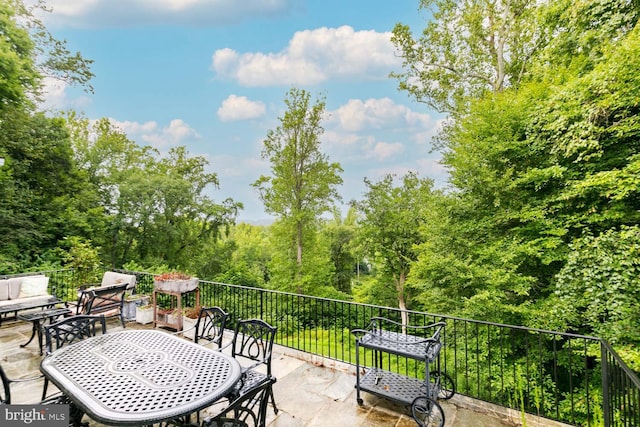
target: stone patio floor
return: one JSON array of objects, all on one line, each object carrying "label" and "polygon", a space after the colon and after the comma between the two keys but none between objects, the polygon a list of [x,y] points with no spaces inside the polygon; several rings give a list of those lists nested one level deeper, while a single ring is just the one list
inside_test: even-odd
[{"label": "stone patio floor", "polygon": [[[309,354],[274,345],[273,370],[278,382],[274,386],[274,393],[279,411],[277,416],[269,406],[267,425],[273,427],[326,426],[413,427],[417,425],[407,408],[363,392],[364,406],[359,406],[356,401],[355,382],[355,368],[350,365],[318,358]],[[38,352],[37,338],[24,348],[19,346],[27,341],[31,333],[31,323],[10,320],[4,321],[0,327],[0,362],[10,378],[29,377],[39,375],[39,364],[42,357]],[[446,426],[468,427],[511,427],[521,425],[518,414],[513,414],[482,404],[477,404],[463,396],[454,396],[453,400],[440,402],[445,412]],[[31,381],[12,385],[13,403],[38,403],[42,390],[42,381]],[[108,321],[108,332],[119,330],[121,326],[117,318]],[[150,327],[128,321],[127,328]],[[85,416],[90,426],[102,426]],[[527,422],[527,426],[546,425],[535,423]],[[55,386],[50,386],[51,392],[55,391]]]}]

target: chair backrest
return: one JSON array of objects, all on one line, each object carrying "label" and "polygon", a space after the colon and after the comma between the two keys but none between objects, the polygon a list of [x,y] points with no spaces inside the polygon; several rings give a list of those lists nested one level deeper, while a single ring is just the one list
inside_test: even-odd
[{"label": "chair backrest", "polygon": [[1,365],[0,365],[0,378],[2,382],[2,389],[0,389],[0,405],[5,404],[11,404],[11,399],[10,386],[11,380],[7,376]]},{"label": "chair backrest", "polygon": [[269,395],[274,380],[271,378],[266,378],[258,384],[231,401],[229,405],[218,414],[212,417],[204,418],[202,425],[204,427],[260,427],[265,425],[266,419],[266,412]]},{"label": "chair backrest", "polygon": [[136,283],[136,276],[134,275],[120,273],[109,271],[104,273],[101,283],[101,286],[107,286],[115,284],[123,283],[127,283],[127,289],[131,290],[135,289]]},{"label": "chair backrest", "polygon": [[197,343],[202,340],[209,342],[218,344],[218,348],[222,348],[222,339],[226,322],[228,315],[222,308],[215,306],[213,307],[202,307],[200,310],[198,319],[195,326],[195,331],[194,342]]},{"label": "chair backrest", "polygon": [[232,355],[235,359],[239,357],[251,360],[255,362],[250,368],[263,364],[267,366],[267,375],[271,376],[271,360],[273,345],[277,328],[260,319],[250,319],[246,320],[238,320],[235,330],[232,345]]},{"label": "chair backrest", "polygon": [[106,321],[103,315],[96,316],[90,315],[76,315],[64,318],[52,324],[43,326],[46,339],[46,351],[48,355],[55,350],[65,345],[80,341],[89,337],[96,336],[98,332],[106,334]]},{"label": "chair backrest", "polygon": [[107,317],[119,316],[124,328],[123,306],[128,283],[118,283],[120,284],[93,287],[80,290],[78,296],[76,307],[76,314],[81,315],[94,315],[103,314]]}]

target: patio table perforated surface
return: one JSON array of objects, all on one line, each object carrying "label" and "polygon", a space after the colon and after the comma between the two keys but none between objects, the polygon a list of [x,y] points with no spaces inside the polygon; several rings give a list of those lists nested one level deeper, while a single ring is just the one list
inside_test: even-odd
[{"label": "patio table perforated surface", "polygon": [[48,378],[84,412],[93,419],[108,425],[147,425],[189,414],[209,406],[227,394],[240,378],[241,372],[240,364],[232,357],[167,333],[154,330],[130,330],[97,336],[60,348],[41,361],[41,371]]}]

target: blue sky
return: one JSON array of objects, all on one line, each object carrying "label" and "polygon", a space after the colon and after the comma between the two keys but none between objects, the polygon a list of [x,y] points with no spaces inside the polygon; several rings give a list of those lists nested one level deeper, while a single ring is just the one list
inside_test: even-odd
[{"label": "blue sky", "polygon": [[65,110],[71,107],[90,119],[108,117],[140,145],[152,145],[164,153],[172,146],[185,145],[192,155],[203,155],[210,163],[210,172],[217,172],[221,187],[210,194],[217,202],[229,197],[244,204],[239,221],[258,222],[270,219],[251,184],[263,174],[270,174],[270,164],[260,157],[262,141],[284,113],[284,97],[293,86],[326,97],[327,117],[323,123],[322,149],[332,162],[340,162],[344,184],[339,190],[344,202],[362,198],[365,191],[364,177],[377,182],[387,172],[403,176],[409,169],[442,185],[447,177],[436,153],[432,153],[430,142],[444,118],[397,90],[397,82],[387,76],[391,70],[400,70],[400,62],[388,37],[395,24],[401,22],[418,31],[425,27],[425,13],[418,10],[418,0],[47,0],[53,11],[42,19],[58,39],[66,39],[69,48],[94,61],[93,95],[48,80],[44,108]]}]

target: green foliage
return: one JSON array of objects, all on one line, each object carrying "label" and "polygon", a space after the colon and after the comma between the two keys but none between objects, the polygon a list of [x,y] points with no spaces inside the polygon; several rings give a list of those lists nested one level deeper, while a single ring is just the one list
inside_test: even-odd
[{"label": "green foliage", "polygon": [[417,100],[423,102],[438,111],[456,114],[465,112],[470,100],[484,96],[486,92],[497,93],[509,87],[517,87],[527,72],[533,56],[548,41],[554,29],[549,25],[541,25],[539,11],[541,4],[527,0],[504,2],[490,2],[475,0],[464,2],[448,0],[420,0],[420,8],[428,11],[431,17],[419,38],[414,38],[408,26],[397,23],[393,31],[392,41],[403,59],[403,72],[391,74],[399,81],[399,88]]},{"label": "green foliage", "polygon": [[398,303],[398,296],[394,287],[388,285],[392,278],[381,278],[374,274],[363,276],[353,287],[353,299],[358,302],[368,304],[383,306],[395,307]]},{"label": "green foliage", "polygon": [[[342,169],[338,163],[330,163],[320,149],[320,137],[323,132],[321,122],[325,109],[324,99],[318,99],[311,105],[311,94],[305,90],[291,89],[285,100],[287,109],[277,128],[269,131],[263,143],[262,157],[269,160],[272,172],[271,176],[261,176],[253,185],[258,191],[267,212],[275,214],[279,220],[279,232],[282,233],[276,242],[282,248],[281,257],[272,259],[275,265],[272,269],[273,277],[281,283],[286,280],[291,280],[299,293],[314,286],[313,282],[321,279],[314,274],[321,271],[314,267],[319,258],[313,254],[314,234],[318,219],[322,214],[331,210],[335,202],[339,197],[336,187],[342,183],[340,176]],[[295,272],[293,277],[287,277],[287,271]],[[290,265],[289,259],[295,260],[295,265]]]},{"label": "green foliage", "polygon": [[70,238],[65,238],[62,244],[62,252],[61,257],[64,262],[66,267],[70,267],[79,270],[83,269],[90,270],[96,269],[102,264],[98,255],[99,248],[93,247],[91,242],[78,237],[72,237]]},{"label": "green foliage", "polygon": [[234,225],[229,230],[228,240],[233,244],[233,248],[225,270],[219,275],[214,277],[219,281],[229,280],[227,283],[258,287],[265,287],[270,280],[269,265],[272,255],[272,249],[269,242],[269,236],[268,227],[262,226],[256,226],[244,223]]},{"label": "green foliage", "polygon": [[269,241],[272,252],[268,263],[269,281],[269,287],[275,289],[302,294],[311,294],[316,295],[316,290],[324,287],[331,283],[331,278],[334,270],[329,255],[329,249],[326,241],[320,239],[315,223],[309,224],[301,230],[302,240],[305,244],[305,254],[302,265],[298,264],[296,255],[297,237],[291,232],[297,228],[288,221],[275,221],[269,228]]},{"label": "green foliage", "polygon": [[328,247],[329,255],[334,273],[331,279],[332,286],[339,291],[351,294],[351,284],[356,272],[356,254],[357,212],[352,206],[343,221],[338,210],[334,211],[334,215],[333,219],[323,223],[319,232],[321,240],[325,240]]},{"label": "green foliage", "polygon": [[5,0],[0,3],[0,32],[3,36],[0,40],[0,74],[2,78],[0,82],[0,108],[5,108],[7,104],[19,104],[25,101],[25,96],[37,88],[40,76],[35,66],[35,45],[30,36],[28,29],[17,23],[18,17],[27,13],[21,2]]},{"label": "green foliage", "polygon": [[422,242],[420,228],[430,204],[432,180],[420,179],[413,173],[409,173],[402,178],[402,182],[396,185],[392,175],[385,176],[381,181],[374,183],[365,179],[368,188],[364,200],[356,204],[361,215],[359,233],[360,243],[370,262],[375,266],[377,285],[382,288],[387,287],[393,289],[399,308],[404,309],[410,308],[412,293],[405,283],[417,258],[416,246]]},{"label": "green foliage", "polygon": [[640,303],[640,227],[623,227],[620,231],[609,230],[598,236],[587,235],[571,245],[572,251],[566,264],[558,275],[557,292],[559,299],[558,314],[563,318],[569,327],[583,333],[590,333],[604,338],[615,344],[640,344],[638,333],[640,326],[640,314],[637,309]]},{"label": "green foliage", "polygon": [[640,129],[638,118],[640,48],[637,28],[618,39],[603,38],[609,48],[590,59],[589,68],[562,69],[563,79],[558,79],[555,68],[540,73],[536,79],[522,81],[517,90],[509,89],[470,100],[468,113],[451,121],[439,137],[439,146],[445,150],[444,161],[451,172],[451,181],[456,190],[438,201],[423,227],[424,239],[413,282],[420,287],[420,304],[477,318],[531,326],[561,324],[547,313],[557,274],[566,263],[570,244],[585,233],[598,234],[638,222],[638,133]]},{"label": "green foliage", "polygon": [[44,2],[39,1],[26,6],[22,0],[3,0],[0,4],[0,32],[3,36],[0,40],[0,97],[0,113],[15,107],[32,109],[32,99],[40,94],[42,79],[46,77],[54,77],[70,84],[79,84],[91,91],[89,82],[93,76],[90,67],[93,61],[85,59],[78,53],[71,53],[66,46],[66,42],[55,39],[48,31],[41,21],[35,17],[35,11],[47,11]]},{"label": "green foliage", "polygon": [[100,226],[100,209],[93,210],[91,204],[95,194],[73,162],[73,154],[63,120],[49,118],[41,114],[32,114],[14,110],[11,115],[0,121],[0,152],[4,153],[6,161],[0,172],[0,252],[13,259],[24,268],[31,266],[46,253],[57,247],[58,241],[67,236],[84,236],[88,238]]},{"label": "green foliage", "polygon": [[99,195],[98,205],[104,207],[109,219],[99,236],[104,258],[109,265],[117,266],[133,260],[149,265],[165,263],[174,268],[196,271],[200,268],[211,277],[221,271],[203,263],[205,248],[214,248],[222,232],[234,221],[241,204],[229,199],[217,204],[207,194],[210,188],[218,188],[217,174],[204,172],[208,162],[201,156],[190,156],[185,147],[173,147],[165,157],[150,147],[140,147],[105,118],[92,125],[87,120],[72,114],[66,119],[71,133],[76,162],[80,165]]}]

